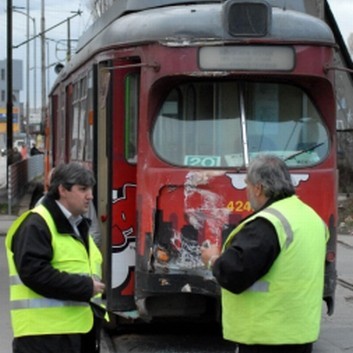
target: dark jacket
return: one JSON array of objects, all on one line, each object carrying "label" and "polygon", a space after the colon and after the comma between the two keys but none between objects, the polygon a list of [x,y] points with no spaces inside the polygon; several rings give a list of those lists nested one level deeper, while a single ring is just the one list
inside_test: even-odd
[{"label": "dark jacket", "polygon": [[[91,278],[82,275],[65,273],[53,268],[50,263],[53,256],[53,249],[51,245],[51,234],[44,220],[37,214],[29,214],[14,236],[12,246],[16,268],[23,283],[41,295],[51,298],[63,300],[89,301],[93,293],[93,283]],[[84,335],[80,334],[51,335],[33,336],[14,338],[13,345],[13,353],[27,353],[49,351],[53,353],[97,353],[99,349],[101,309],[91,305],[95,318],[94,326],[91,331]],[[88,232],[90,225],[90,219],[84,218],[78,227],[81,237],[76,235],[71,225],[53,198],[46,196],[42,203],[49,211],[53,217],[58,232],[73,237],[78,241],[83,242],[88,250]]]},{"label": "dark jacket", "polygon": [[[37,214],[30,214],[22,224],[14,236],[12,245],[12,249],[14,253],[14,261],[20,277],[24,284],[43,296],[51,298],[64,300],[89,301],[93,292],[93,283],[91,278],[76,274],[70,274],[54,269],[51,265],[51,260],[53,257],[53,249],[51,243],[51,234],[44,220]],[[79,230],[82,238],[76,236],[70,223],[60,209],[53,198],[46,196],[42,204],[47,208],[53,217],[56,226],[59,233],[70,234],[64,236],[72,236],[78,241],[84,241],[87,250],[88,232],[90,221],[86,218],[83,219],[79,226]]]},{"label": "dark jacket", "polygon": [[[239,294],[248,288],[267,273],[276,259],[280,251],[280,246],[276,232],[272,224],[267,220],[263,218],[255,218],[254,220],[246,224],[242,230],[235,236],[231,244],[214,263],[213,268],[213,274],[222,288],[224,288],[234,293]],[[271,200],[264,205],[261,209],[269,206],[275,200]]]}]

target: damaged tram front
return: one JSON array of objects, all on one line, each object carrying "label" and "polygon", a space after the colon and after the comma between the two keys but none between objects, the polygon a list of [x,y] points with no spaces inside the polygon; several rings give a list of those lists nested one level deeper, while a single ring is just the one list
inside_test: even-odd
[{"label": "damaged tram front", "polygon": [[[333,76],[326,68],[332,64],[333,40],[330,31],[322,22],[309,16],[282,8],[268,7],[263,4],[229,1],[223,4],[191,5],[185,9],[173,8],[170,15],[186,16],[179,20],[200,23],[202,18],[217,13],[224,22],[216,24],[225,32],[214,43],[209,32],[206,37],[181,39],[175,37],[149,47],[142,61],[158,64],[158,70],[141,73],[140,89],[141,99],[138,143],[140,151],[137,166],[137,211],[138,219],[134,297],[139,315],[149,319],[187,316],[205,320],[219,316],[219,288],[200,258],[200,246],[205,242],[214,243],[221,247],[226,237],[242,218],[252,211],[246,196],[244,180],[248,163],[255,156],[262,153],[272,153],[284,159],[290,168],[297,193],[302,199],[316,209],[330,228],[330,240],[327,253],[325,295],[329,314],[333,311],[335,276],[336,225],[337,221],[336,198],[335,110]],[[262,16],[259,27],[254,28],[256,16]],[[197,33],[204,34],[205,28],[198,28]],[[249,22],[242,20],[245,11]]]}]

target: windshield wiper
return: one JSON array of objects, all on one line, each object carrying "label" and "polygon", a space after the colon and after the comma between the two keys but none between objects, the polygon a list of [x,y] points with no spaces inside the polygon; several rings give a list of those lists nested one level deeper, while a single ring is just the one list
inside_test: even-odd
[{"label": "windshield wiper", "polygon": [[319,143],[313,146],[303,150],[297,152],[291,155],[284,159],[284,161],[286,161],[298,156],[299,155],[309,152],[323,145],[324,143],[325,142],[320,142],[322,143]]}]

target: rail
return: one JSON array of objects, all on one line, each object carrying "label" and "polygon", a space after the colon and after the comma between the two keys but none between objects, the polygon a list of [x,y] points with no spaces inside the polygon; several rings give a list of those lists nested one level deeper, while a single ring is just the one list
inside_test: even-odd
[{"label": "rail", "polygon": [[44,168],[44,155],[35,155],[23,160],[14,163],[9,166],[8,171],[8,214],[12,214],[12,206],[18,204],[23,196],[28,190],[30,183],[34,181],[39,177],[43,176]]}]

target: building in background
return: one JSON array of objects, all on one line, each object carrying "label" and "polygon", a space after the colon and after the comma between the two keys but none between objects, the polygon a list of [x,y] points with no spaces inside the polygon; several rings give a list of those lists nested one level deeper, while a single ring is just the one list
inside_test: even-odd
[{"label": "building in background", "polygon": [[[23,104],[20,100],[20,92],[23,88],[23,60],[14,59],[13,62],[13,131],[14,135],[19,134],[22,129],[21,125],[23,121]],[[7,117],[6,119],[7,103],[7,60],[0,60],[0,147],[5,147],[6,145]]]}]

